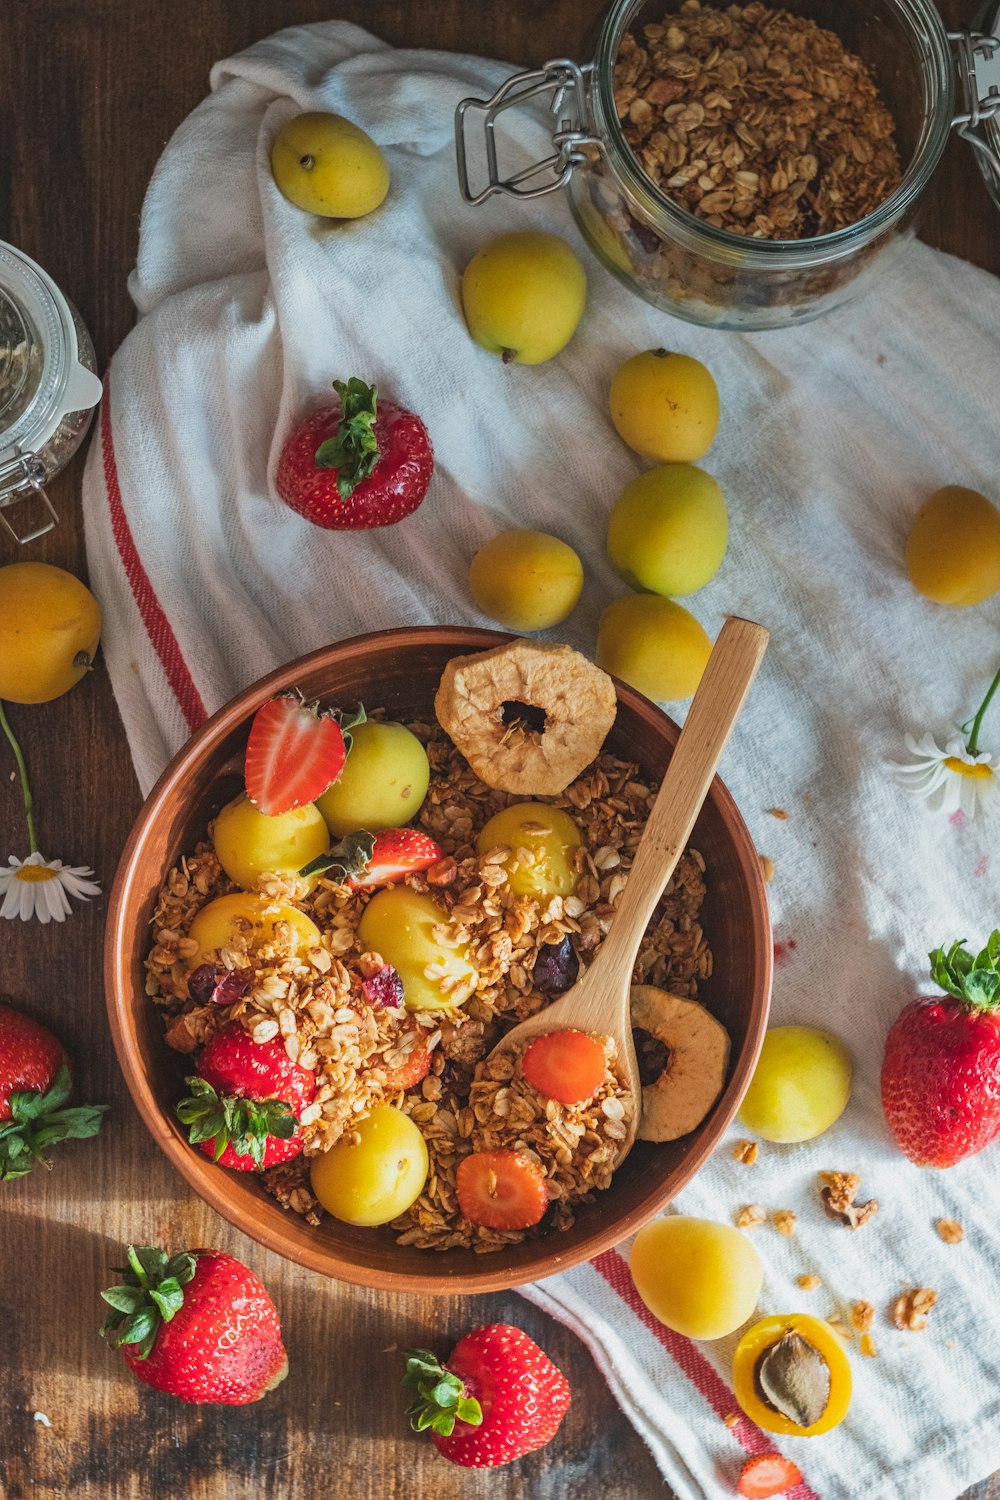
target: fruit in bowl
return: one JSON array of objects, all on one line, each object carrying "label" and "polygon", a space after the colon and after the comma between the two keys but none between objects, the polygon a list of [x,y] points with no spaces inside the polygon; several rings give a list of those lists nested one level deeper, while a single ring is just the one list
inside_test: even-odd
[{"label": "fruit in bowl", "polygon": [[[446,666],[455,656],[502,646],[510,639],[479,631],[414,630],[385,633],[327,649],[275,674],[221,712],[168,769],[132,835],[113,894],[107,953],[111,1022],[130,1086],[172,1160],[212,1204],[261,1242],[316,1269],[361,1283],[402,1288],[481,1290],[531,1280],[555,1265],[572,1264],[617,1241],[656,1210],[704,1160],[731,1117],[750,1072],[766,1013],[771,953],[763,885],[753,845],[721,784],[716,782],[695,831],[695,854],[686,857],[642,955],[647,980],[691,993],[698,987],[733,1038],[732,1061],[722,1094],[701,1126],[676,1144],[637,1147],[589,1201],[576,1202],[558,1173],[545,1173],[550,1201],[538,1230],[509,1230],[444,1218],[426,1193],[390,1226],[364,1228],[324,1215],[306,1173],[344,1135],[346,1122],[387,1103],[420,1125],[432,1156],[464,1105],[453,1089],[471,1089],[491,1128],[469,1142],[468,1155],[506,1147],[487,1103],[507,1087],[529,1099],[530,1082],[474,1075],[493,1029],[551,997],[562,973],[560,925],[550,903],[508,891],[505,868],[474,848],[478,829],[521,794],[485,787],[453,744],[432,725],[433,700]],[[159,897],[183,855],[189,885],[170,882],[189,913],[230,895],[206,836],[213,814],[232,797],[234,773],[242,771],[248,723],[261,705],[295,685],[305,698],[336,706],[366,700],[424,736],[431,771],[428,795],[413,827],[439,844],[442,859],[389,888],[353,890],[326,876],[294,904],[323,934],[320,978],[306,950],[304,1006],[313,1006],[321,983],[352,1000],[305,1024],[278,1017],[289,1005],[262,1002],[270,985],[266,974],[232,1007],[190,1001],[190,960],[158,941],[148,950],[140,935],[153,912],[155,936],[170,931]],[[194,1056],[230,1018],[292,1046],[301,1065],[323,1074],[315,1100],[302,1111],[305,1150],[296,1160],[261,1174],[226,1171],[188,1143],[171,1115]],[[603,937],[601,912],[622,888],[648,803],[677,731],[652,706],[619,687],[617,719],[598,763],[543,799],[582,826],[581,879],[580,914],[569,919],[574,957],[585,964]],[[451,919],[439,924],[438,942],[462,930],[477,971],[474,992],[461,1004],[425,1012],[407,1010],[390,954],[357,946],[353,925],[375,901],[398,891],[431,901]],[[280,933],[267,960],[251,930],[226,959],[259,970],[261,963],[298,965],[302,952]],[[713,977],[704,941],[668,951],[667,931],[697,911],[712,942]],[[346,1094],[329,1087],[331,1053],[338,1051],[353,1080]],[[365,1055],[357,1059],[348,1010],[364,1020]],[[145,999],[145,961],[156,953],[157,994]],[[629,787],[620,824],[612,807]],[[480,1253],[494,1243],[505,1247],[502,1258]],[[198,952],[203,961],[218,962],[221,954]]]}]

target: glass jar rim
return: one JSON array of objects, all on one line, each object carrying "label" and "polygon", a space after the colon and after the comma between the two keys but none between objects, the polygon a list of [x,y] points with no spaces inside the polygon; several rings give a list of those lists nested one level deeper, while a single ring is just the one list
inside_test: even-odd
[{"label": "glass jar rim", "polygon": [[65,414],[64,400],[77,353],[77,339],[68,304],[56,285],[40,266],[20,250],[6,242],[0,241],[0,290],[14,302],[37,334],[42,347],[42,366],[35,392],[25,408],[9,428],[0,429],[0,458],[9,453],[36,452],[48,442]]},{"label": "glass jar rim", "polygon": [[898,187],[874,210],[859,221],[820,236],[791,240],[753,238],[708,224],[656,187],[625,137],[614,100],[614,68],[625,29],[648,0],[614,0],[602,24],[593,67],[596,89],[591,90],[599,136],[613,148],[613,167],[624,176],[631,191],[651,216],[664,216],[681,239],[707,239],[718,248],[739,256],[742,264],[756,269],[786,267],[802,258],[813,264],[836,258],[859,242],[869,242],[902,217],[925,188],[944,151],[951,132],[955,85],[952,57],[945,28],[932,0],[889,0],[925,47],[930,67],[922,70],[925,105],[935,103],[933,113],[925,107],[928,126]]}]

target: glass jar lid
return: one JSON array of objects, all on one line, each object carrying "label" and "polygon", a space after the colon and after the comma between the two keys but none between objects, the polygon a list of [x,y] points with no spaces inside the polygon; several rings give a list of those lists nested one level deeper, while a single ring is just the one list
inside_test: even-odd
[{"label": "glass jar lid", "polygon": [[33,452],[44,446],[68,408],[64,402],[76,357],[76,339],[68,307],[50,279],[27,256],[0,241],[0,461],[16,452]]}]

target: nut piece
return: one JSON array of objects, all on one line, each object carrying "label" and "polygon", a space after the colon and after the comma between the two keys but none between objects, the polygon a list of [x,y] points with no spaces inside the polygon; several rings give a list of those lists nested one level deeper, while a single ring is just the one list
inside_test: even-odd
[{"label": "nut piece", "polygon": [[957,1221],[943,1218],[936,1221],[936,1228],[941,1238],[948,1244],[958,1244],[964,1239],[964,1229]]},{"label": "nut piece", "polygon": [[752,1165],[756,1161],[759,1150],[758,1143],[745,1139],[741,1139],[734,1148],[732,1154],[734,1160],[747,1165]]},{"label": "nut piece", "polygon": [[772,1219],[773,1224],[776,1230],[785,1237],[790,1237],[794,1235],[797,1217],[791,1209],[783,1209],[775,1212]]},{"label": "nut piece", "polygon": [[877,1350],[873,1339],[870,1333],[863,1333],[859,1341],[859,1349],[862,1356],[869,1358],[874,1358],[877,1354]]},{"label": "nut piece", "polygon": [[926,1327],[927,1316],[937,1301],[937,1292],[933,1288],[917,1287],[903,1293],[891,1304],[890,1315],[895,1327],[900,1330],[919,1331]]},{"label": "nut piece", "polygon": [[852,1306],[852,1323],[855,1331],[862,1334],[870,1332],[874,1322],[875,1310],[872,1304],[864,1300],[857,1300]]},{"label": "nut piece", "polygon": [[814,1273],[808,1273],[797,1276],[797,1283],[800,1288],[806,1291],[811,1291],[816,1289],[822,1285],[821,1278]]},{"label": "nut piece", "polygon": [[751,1204],[743,1207],[739,1212],[736,1218],[737,1228],[753,1228],[758,1227],[766,1222],[766,1210],[760,1204]]},{"label": "nut piece", "polygon": [[773,861],[769,856],[763,855],[759,855],[762,877],[765,883],[770,883],[773,879],[775,871],[775,866]]},{"label": "nut piece", "polygon": [[822,1203],[827,1216],[853,1230],[859,1228],[878,1212],[879,1204],[873,1199],[857,1205],[854,1201],[860,1185],[860,1177],[855,1173],[825,1171],[818,1174]]},{"label": "nut piece", "polygon": [[[487,651],[453,659],[447,663],[434,700],[437,718],[477,775],[489,787],[523,796],[561,794],[597,755],[616,716],[617,702],[613,679],[570,647],[517,639]],[[539,712],[544,720],[539,728],[532,725]]]},{"label": "nut piece", "polygon": [[647,985],[631,987],[631,1020],[633,1028],[650,1033],[668,1048],[668,1057],[660,1077],[642,1089],[642,1111],[637,1134],[640,1139],[658,1142],[673,1141],[695,1129],[707,1115],[724,1086],[731,1042],[725,1029],[702,1005]]}]

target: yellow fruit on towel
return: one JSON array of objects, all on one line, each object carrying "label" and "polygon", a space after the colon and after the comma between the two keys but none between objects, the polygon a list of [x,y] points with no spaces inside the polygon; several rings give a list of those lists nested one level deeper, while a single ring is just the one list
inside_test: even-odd
[{"label": "yellow fruit on towel", "polygon": [[276,136],[271,153],[272,174],[279,189],[295,206],[321,217],[349,219],[364,217],[384,201],[390,184],[389,166],[377,145],[358,125],[336,114],[323,112],[304,112],[292,118]]}]

